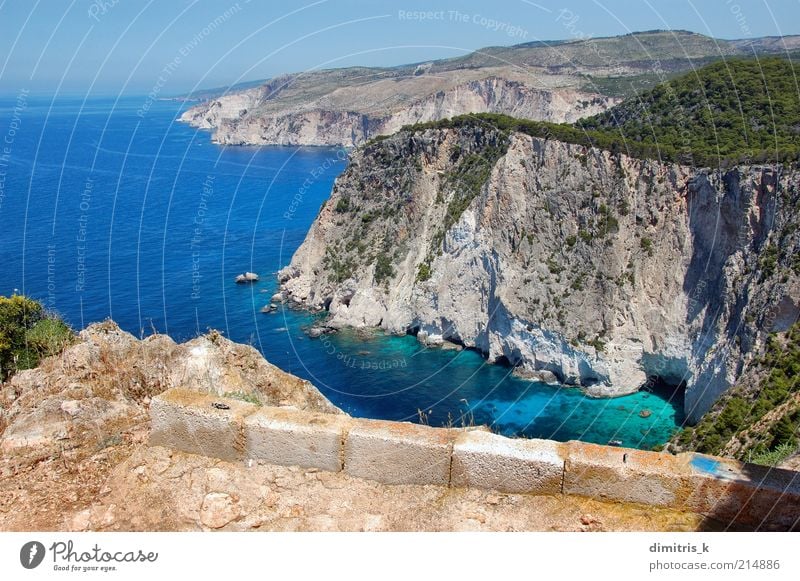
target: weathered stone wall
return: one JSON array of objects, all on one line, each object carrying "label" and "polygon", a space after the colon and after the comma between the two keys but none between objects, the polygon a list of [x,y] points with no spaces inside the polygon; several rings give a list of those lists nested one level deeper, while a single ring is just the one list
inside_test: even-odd
[{"label": "weathered stone wall", "polygon": [[751,528],[789,530],[800,521],[800,473],[696,454],[673,455],[575,442],[560,443],[546,440],[509,439],[481,429],[447,429],[404,423],[352,418],[347,416],[257,405],[182,389],[170,389],[151,402],[151,444],[232,461],[252,460],[339,472],[388,484],[424,484],[491,489],[510,493],[563,494],[681,509],[706,515],[723,522]]}]

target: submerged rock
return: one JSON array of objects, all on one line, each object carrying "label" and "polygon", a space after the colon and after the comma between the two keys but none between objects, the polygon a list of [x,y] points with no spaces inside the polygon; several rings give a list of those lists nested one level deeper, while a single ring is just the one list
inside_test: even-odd
[{"label": "submerged rock", "polygon": [[329,334],[335,333],[336,329],[332,327],[321,325],[315,325],[308,329],[306,332],[307,335],[312,338],[318,338],[324,335]]}]

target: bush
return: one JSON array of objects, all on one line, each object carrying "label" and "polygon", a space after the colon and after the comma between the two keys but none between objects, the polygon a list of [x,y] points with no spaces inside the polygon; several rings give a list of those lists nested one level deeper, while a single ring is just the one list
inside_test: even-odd
[{"label": "bush", "polygon": [[348,212],[349,208],[349,197],[343,197],[338,200],[336,205],[334,209],[336,213],[344,213]]},{"label": "bush", "polygon": [[426,262],[424,262],[419,265],[416,281],[421,282],[429,280],[431,276],[431,270],[430,265]]},{"label": "bush", "polygon": [[549,272],[553,274],[557,275],[564,271],[564,267],[559,264],[555,259],[551,257],[546,262]]},{"label": "bush", "polygon": [[394,269],[392,266],[391,258],[385,253],[380,253],[377,258],[376,261],[374,278],[377,283],[385,282],[394,277],[395,273]]},{"label": "bush", "polygon": [[47,317],[34,324],[32,328],[27,331],[26,336],[30,348],[37,352],[41,357],[60,352],[72,342],[74,336],[70,328],[60,319],[56,317]]},{"label": "bush", "polygon": [[5,380],[18,370],[35,367],[42,358],[58,353],[71,343],[74,335],[67,325],[55,315],[46,312],[41,303],[20,295],[14,295],[10,297],[0,297],[0,380]]}]

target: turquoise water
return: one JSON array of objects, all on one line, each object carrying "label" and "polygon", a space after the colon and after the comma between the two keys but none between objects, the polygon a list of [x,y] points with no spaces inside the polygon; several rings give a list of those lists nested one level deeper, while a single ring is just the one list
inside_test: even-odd
[{"label": "turquoise water", "polygon": [[[507,367],[487,365],[477,352],[425,348],[412,337],[350,332],[310,340],[302,330],[314,321],[310,314],[283,309],[267,316],[259,311],[277,289],[274,273],[289,262],[345,164],[343,152],[327,148],[221,147],[210,143],[209,135],[176,122],[182,106],[174,102],[155,102],[143,118],[136,115],[144,99],[129,98],[119,101],[29,99],[21,110],[15,100],[0,101],[0,133],[7,134],[16,104],[18,117],[9,154],[0,162],[3,177],[0,204],[0,295],[17,290],[38,298],[79,327],[110,317],[136,336],[164,331],[180,341],[214,327],[233,340],[254,344],[271,362],[314,383],[336,404],[356,416],[428,422],[433,425],[487,424],[501,434],[605,443],[617,439],[627,446],[648,448],[664,442],[681,421],[682,402],[666,393],[640,393],[612,400],[589,399],[578,390],[515,379]],[[261,273],[262,280],[251,287],[233,284],[234,275],[247,270]]]}]

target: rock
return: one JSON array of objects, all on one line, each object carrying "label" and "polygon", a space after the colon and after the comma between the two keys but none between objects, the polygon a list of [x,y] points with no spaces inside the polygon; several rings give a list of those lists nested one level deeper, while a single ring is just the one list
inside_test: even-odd
[{"label": "rock", "polygon": [[443,350],[462,351],[464,346],[448,341],[443,341],[440,346]]},{"label": "rock", "polygon": [[78,415],[81,409],[81,403],[76,400],[69,400],[62,402],[60,407],[63,412],[71,416],[75,416]]},{"label": "rock", "polygon": [[[282,292],[307,310],[328,309],[325,325],[337,328],[379,327],[389,334],[413,333],[426,346],[451,340],[482,352],[488,360],[531,370],[530,379],[580,386],[591,397],[614,397],[637,392],[653,377],[671,385],[686,384],[685,410],[694,423],[748,366],[740,364],[759,351],[768,333],[754,313],[792,313],[800,300],[800,276],[793,271],[790,257],[800,254],[800,234],[793,234],[769,278],[746,275],[759,269],[760,249],[800,220],[800,209],[778,210],[778,201],[789,194],[800,178],[797,168],[776,172],[768,166],[745,165],[725,170],[707,170],[643,159],[516,133],[506,137],[496,129],[478,126],[398,133],[370,147],[354,150],[348,168],[338,177],[333,193],[280,278]],[[484,161],[487,179],[458,217],[445,218],[452,196],[444,177],[457,170],[465,154]],[[358,253],[359,246],[378,247],[386,240],[402,240],[399,253],[379,257],[390,265],[378,281],[375,260]],[[362,228],[354,229],[333,210],[345,197],[361,216],[371,216]],[[388,168],[409,170],[408,179],[373,178]],[[343,247],[337,269],[326,258],[325,248]],[[599,214],[613,216],[614,232],[598,230]],[[419,279],[420,257],[430,256],[424,280]],[[711,326],[704,312],[720,313]],[[725,329],[738,329],[734,339]]]},{"label": "rock", "polygon": [[75,514],[71,520],[69,526],[69,530],[74,531],[85,531],[89,528],[91,517],[91,509],[85,509]]},{"label": "rock", "polygon": [[208,528],[217,529],[221,528],[235,520],[241,516],[239,510],[238,504],[228,493],[214,492],[210,492],[204,497],[200,512],[200,522]]},{"label": "rock", "polygon": [[551,371],[547,370],[530,370],[518,367],[514,369],[513,375],[522,379],[544,383],[550,385],[555,385],[559,383],[558,377]]},{"label": "rock", "polygon": [[274,294],[271,298],[271,302],[275,303],[279,303],[284,301],[284,295],[279,292]]},{"label": "rock", "polygon": [[647,418],[651,416],[652,414],[651,410],[647,409],[644,409],[640,411],[638,415],[642,418]]},{"label": "rock", "polygon": [[272,313],[276,312],[278,308],[277,305],[273,304],[269,304],[262,307],[261,312],[264,313]]},{"label": "rock", "polygon": [[284,372],[264,359],[255,347],[234,343],[214,331],[206,335],[192,340],[179,346],[172,355],[162,377],[159,381],[164,388],[177,387],[221,395],[226,392],[258,393],[264,405],[292,405],[299,408],[330,413],[341,413],[311,383]]},{"label": "rock", "polygon": [[582,525],[586,526],[597,525],[602,525],[601,521],[596,518],[590,514],[585,514],[580,517],[580,521]]},{"label": "rock", "polygon": [[237,284],[241,284],[257,282],[259,279],[259,275],[256,273],[250,272],[246,272],[239,275],[234,279]]},{"label": "rock", "polygon": [[[605,110],[618,99],[577,90],[573,83],[544,88],[528,81],[512,70],[508,72],[514,79],[503,78],[497,69],[487,70],[484,78],[464,79],[460,70],[438,71],[435,76],[405,77],[395,95],[403,95],[403,101],[386,98],[386,72],[375,85],[359,77],[358,82],[349,82],[338,73],[336,79],[312,79],[326,76],[326,72],[303,74],[309,80],[301,82],[274,79],[263,86],[227,94],[189,108],[179,119],[194,126],[214,130],[213,141],[226,144],[331,145],[356,146],[375,136],[394,133],[404,125],[459,115],[463,113],[504,112],[520,117],[561,122],[570,121]],[[295,85],[302,86],[302,94],[295,93]],[[284,95],[293,95],[284,101]],[[557,78],[564,79],[563,72]]]},{"label": "rock", "polygon": [[306,333],[309,337],[314,338],[318,338],[324,335],[334,333],[337,331],[334,328],[325,326],[317,326],[315,325],[307,330]]}]

